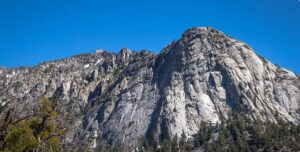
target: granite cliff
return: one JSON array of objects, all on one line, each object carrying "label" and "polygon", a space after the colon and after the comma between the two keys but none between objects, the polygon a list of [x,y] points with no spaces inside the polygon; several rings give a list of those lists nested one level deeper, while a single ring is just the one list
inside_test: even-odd
[{"label": "granite cliff", "polygon": [[201,27],[187,30],[180,39],[165,47],[160,54],[155,54],[149,51],[134,52],[123,48],[118,54],[98,49],[94,54],[84,54],[60,60],[42,63],[33,68],[23,67],[11,69],[0,68],[0,114],[4,115],[8,109],[13,109],[15,115],[20,117],[30,114],[41,97],[46,96],[58,103],[59,121],[65,128],[64,144],[73,147],[85,144],[94,149],[100,143],[135,147],[140,136],[144,136],[148,139],[155,137],[159,138],[163,136],[180,136],[184,131],[188,138],[197,133],[201,122],[219,123],[228,118],[228,112],[232,110],[242,110],[249,119],[258,119],[276,122],[282,120],[296,124],[300,123],[300,78],[295,73],[273,64],[264,58],[258,55],[246,44],[230,37],[217,30],[210,28]]}]

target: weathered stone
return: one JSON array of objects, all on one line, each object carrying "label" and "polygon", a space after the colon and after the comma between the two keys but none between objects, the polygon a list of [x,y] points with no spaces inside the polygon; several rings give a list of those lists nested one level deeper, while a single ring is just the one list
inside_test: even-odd
[{"label": "weathered stone", "polygon": [[[275,122],[280,119],[296,123],[300,123],[300,83],[299,76],[292,72],[277,66],[263,58],[256,55],[250,47],[244,43],[231,38],[218,31],[211,28],[194,28],[185,32],[180,40],[174,42],[157,55],[147,51],[133,52],[127,49],[123,49],[117,54],[107,52],[103,50],[98,50],[93,54],[84,54],[56,61],[43,63],[33,68],[26,68],[10,69],[0,68],[0,114],[3,115],[8,108],[15,108],[15,113],[23,115],[32,110],[39,99],[43,96],[53,97],[59,104],[61,122],[66,128],[66,135],[65,144],[76,147],[84,144],[75,144],[85,142],[94,149],[101,142],[117,145],[134,146],[141,135],[145,135],[148,139],[153,136],[165,135],[180,136],[183,130],[189,137],[197,132],[201,121],[216,123],[227,118],[228,111],[243,106],[247,116],[252,119],[259,118],[263,120],[270,120]],[[100,141],[98,137],[102,137],[106,141]]]}]

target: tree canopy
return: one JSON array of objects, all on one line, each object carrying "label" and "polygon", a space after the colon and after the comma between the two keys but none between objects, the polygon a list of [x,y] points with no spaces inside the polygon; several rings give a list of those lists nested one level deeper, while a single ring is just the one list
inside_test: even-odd
[{"label": "tree canopy", "polygon": [[62,146],[61,142],[62,138],[61,138],[64,133],[63,128],[59,127],[56,121],[56,117],[57,113],[55,111],[55,107],[49,99],[45,97],[43,97],[38,107],[34,110],[32,115],[30,115],[20,118],[13,117],[9,109],[4,118],[1,118],[0,125],[0,151],[14,152],[33,151],[53,151],[53,152],[61,150]]}]

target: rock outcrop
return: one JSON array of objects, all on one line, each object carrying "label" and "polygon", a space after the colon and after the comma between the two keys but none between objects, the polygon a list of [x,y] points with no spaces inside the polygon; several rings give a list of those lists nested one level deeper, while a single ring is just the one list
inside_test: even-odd
[{"label": "rock outcrop", "polygon": [[300,120],[300,78],[294,73],[278,66],[259,56],[246,44],[227,36],[221,32],[211,28],[193,28],[186,31],[179,40],[174,42],[168,46],[158,55],[147,51],[134,52],[124,48],[117,54],[98,49],[95,54],[84,54],[56,61],[43,63],[33,68],[24,67],[13,69],[0,68],[0,114],[2,115],[9,109],[14,109],[15,114],[20,116],[31,114],[38,100],[43,96],[50,97],[59,104],[60,121],[66,129],[66,136],[64,140],[66,145],[75,145],[79,143],[85,143],[94,148],[101,142],[113,145],[123,145],[135,147],[139,137],[143,135],[148,139],[166,136],[180,136],[183,131],[189,137],[197,132],[199,126],[202,121],[217,123],[227,118],[229,110],[242,110],[251,119],[269,120],[275,122],[281,120],[299,124]]}]

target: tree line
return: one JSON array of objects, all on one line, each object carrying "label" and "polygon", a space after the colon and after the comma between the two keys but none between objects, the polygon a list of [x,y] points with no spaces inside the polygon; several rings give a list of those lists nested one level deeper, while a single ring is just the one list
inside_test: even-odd
[{"label": "tree line", "polygon": [[228,120],[227,120],[219,124],[211,124],[203,121],[199,127],[199,131],[194,135],[192,139],[186,139],[186,134],[181,135],[182,138],[178,139],[176,135],[173,139],[169,138],[162,139],[160,146],[148,144],[153,142],[148,142],[145,137],[141,137],[139,144],[139,151],[145,151],[170,152],[200,150],[210,152],[237,152],[260,151],[270,152],[277,151],[300,151],[300,126],[292,123],[288,123],[280,120],[276,123],[268,121],[262,121],[258,119],[254,121],[250,120],[243,116],[243,114],[236,112],[230,112]]}]

